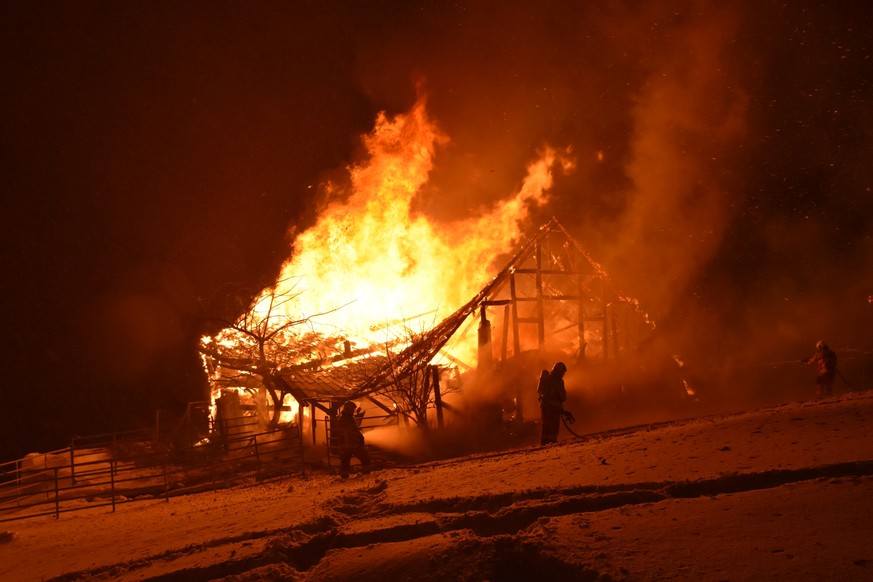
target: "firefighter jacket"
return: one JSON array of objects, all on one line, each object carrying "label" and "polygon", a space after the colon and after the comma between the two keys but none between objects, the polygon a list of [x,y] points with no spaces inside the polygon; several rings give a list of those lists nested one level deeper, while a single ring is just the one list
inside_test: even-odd
[{"label": "firefighter jacket", "polygon": [[566,391],[563,378],[554,374],[543,374],[540,379],[538,386],[538,394],[541,408],[550,409],[561,410],[566,399]]},{"label": "firefighter jacket", "polygon": [[836,353],[827,347],[824,348],[815,352],[807,361],[811,365],[815,365],[817,368],[817,375],[821,377],[832,376],[836,374],[837,366],[837,357]]},{"label": "firefighter jacket", "polygon": [[337,446],[341,447],[352,448],[363,446],[364,442],[364,437],[358,425],[353,411],[344,411],[337,418],[332,425],[331,430]]}]

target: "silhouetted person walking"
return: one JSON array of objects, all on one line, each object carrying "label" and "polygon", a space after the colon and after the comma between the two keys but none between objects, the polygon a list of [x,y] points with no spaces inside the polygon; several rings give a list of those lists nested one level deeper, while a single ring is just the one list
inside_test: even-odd
[{"label": "silhouetted person walking", "polygon": [[566,392],[563,377],[567,369],[563,362],[557,362],[551,372],[542,371],[537,389],[541,412],[541,445],[557,442],[560,421],[563,410],[563,404],[566,399]]},{"label": "silhouetted person walking", "polygon": [[837,371],[837,355],[822,341],[816,343],[816,350],[812,355],[801,360],[803,362],[817,367],[816,386],[816,396],[831,395]]}]

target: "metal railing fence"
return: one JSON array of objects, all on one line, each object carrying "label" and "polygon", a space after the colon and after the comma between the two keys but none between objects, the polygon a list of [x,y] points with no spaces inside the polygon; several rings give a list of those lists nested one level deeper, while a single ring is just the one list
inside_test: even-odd
[{"label": "metal railing fence", "polygon": [[119,503],[160,499],[202,490],[226,487],[252,477],[260,479],[296,471],[305,472],[301,434],[298,425],[284,429],[262,432],[249,432],[207,440],[192,447],[174,448],[160,442],[127,440],[123,448],[111,445],[82,447],[83,439],[79,439],[75,446],[29,457],[0,465],[0,522],[51,515],[58,519],[61,513],[108,506],[114,510]]}]

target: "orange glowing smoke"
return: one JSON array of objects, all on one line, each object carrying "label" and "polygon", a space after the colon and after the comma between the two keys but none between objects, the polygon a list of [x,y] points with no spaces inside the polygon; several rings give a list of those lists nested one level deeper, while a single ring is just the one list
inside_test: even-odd
[{"label": "orange glowing smoke", "polygon": [[428,116],[423,98],[409,112],[391,119],[380,113],[372,132],[363,138],[369,158],[350,169],[351,194],[347,200],[330,204],[313,227],[297,236],[291,257],[284,263],[274,288],[265,290],[252,309],[266,316],[272,296],[294,296],[280,307],[290,319],[315,315],[312,325],[332,335],[340,334],[357,346],[385,342],[382,322],[402,319],[413,333],[426,330],[472,297],[497,272],[493,261],[499,254],[511,251],[523,230],[531,207],[546,203],[552,183],[552,168],[559,164],[566,172],[574,165],[567,155],[547,146],[531,164],[520,190],[479,216],[448,225],[432,223],[426,216],[412,212],[412,201],[421,191],[433,169],[437,146],[447,140]]}]

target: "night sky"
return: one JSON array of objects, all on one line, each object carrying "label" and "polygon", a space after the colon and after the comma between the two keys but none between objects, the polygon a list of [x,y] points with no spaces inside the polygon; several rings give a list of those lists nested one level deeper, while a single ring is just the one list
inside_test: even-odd
[{"label": "night sky", "polygon": [[4,360],[0,420],[0,460],[67,445],[70,437],[153,425],[156,408],[181,414],[187,402],[207,396],[195,345],[229,293],[272,284],[297,230],[314,223],[326,181],[341,184],[378,112],[403,113],[415,102],[417,85],[427,92],[430,113],[450,140],[437,154],[435,172],[417,207],[438,221],[452,221],[513,192],[528,163],[545,144],[572,149],[578,168],[557,178],[551,203],[537,218],[556,215],[654,317],[663,331],[704,359],[730,351],[748,356],[803,355],[822,336],[834,346],[873,350],[873,9],[865,3],[797,2],[580,2],[570,10],[561,2],[228,2],[8,2],[2,12],[2,190]]}]

